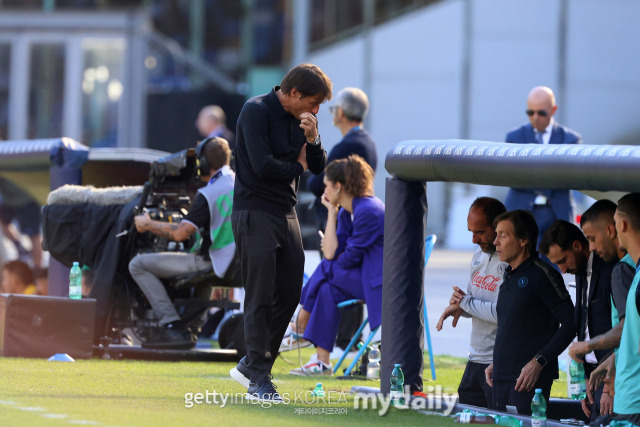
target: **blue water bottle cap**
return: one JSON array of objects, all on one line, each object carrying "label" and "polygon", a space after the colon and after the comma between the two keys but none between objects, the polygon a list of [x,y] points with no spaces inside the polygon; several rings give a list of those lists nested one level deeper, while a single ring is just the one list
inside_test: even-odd
[{"label": "blue water bottle cap", "polygon": [[536,390],[535,388],[535,393],[542,393],[542,389],[541,388],[537,388]]},{"label": "blue water bottle cap", "polygon": [[316,387],[321,387],[322,385],[322,383],[316,383]]},{"label": "blue water bottle cap", "polygon": [[73,262],[73,266],[79,266],[79,262],[75,261],[77,262]]},{"label": "blue water bottle cap", "polygon": [[393,366],[397,367],[401,367],[401,364],[396,364]]}]

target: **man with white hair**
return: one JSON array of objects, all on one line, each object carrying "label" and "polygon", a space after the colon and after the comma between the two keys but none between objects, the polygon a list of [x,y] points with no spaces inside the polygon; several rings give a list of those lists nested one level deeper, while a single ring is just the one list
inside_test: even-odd
[{"label": "man with white hair", "polygon": [[[353,87],[343,88],[337,95],[335,104],[328,108],[333,116],[333,123],[342,133],[343,139],[334,146],[328,155],[327,164],[334,160],[346,158],[353,154],[360,155],[376,172],[377,160],[377,153],[376,146],[370,135],[363,127],[363,122],[368,112],[369,104],[367,95],[360,89]],[[324,189],[324,173],[313,176],[309,179],[308,186],[316,197],[316,210],[319,221],[319,229],[324,229],[327,215],[326,209],[320,202]]]},{"label": "man with white hair", "polygon": [[[377,152],[375,143],[368,132],[363,127],[363,122],[368,112],[369,102],[367,95],[360,88],[348,87],[343,89],[337,94],[335,104],[329,107],[333,117],[333,125],[339,129],[344,137],[331,150],[328,156],[327,165],[333,160],[347,158],[353,154],[360,155],[376,172],[377,160]],[[348,309],[340,309],[342,314],[336,344],[340,348],[346,347],[357,330],[361,322],[362,314],[362,306]],[[324,191],[323,174],[311,176],[308,182],[309,190],[313,192],[316,197],[314,205],[318,230],[324,230],[327,218],[327,211],[320,201]]]}]

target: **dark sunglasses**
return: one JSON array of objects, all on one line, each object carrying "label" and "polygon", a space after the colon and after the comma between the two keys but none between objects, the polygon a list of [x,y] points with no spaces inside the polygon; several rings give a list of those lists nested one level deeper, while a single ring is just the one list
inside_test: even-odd
[{"label": "dark sunglasses", "polygon": [[537,110],[539,111],[531,110],[526,110],[526,114],[529,116],[532,116],[537,113],[538,115],[542,117],[546,117],[548,116],[548,112],[545,110]]}]

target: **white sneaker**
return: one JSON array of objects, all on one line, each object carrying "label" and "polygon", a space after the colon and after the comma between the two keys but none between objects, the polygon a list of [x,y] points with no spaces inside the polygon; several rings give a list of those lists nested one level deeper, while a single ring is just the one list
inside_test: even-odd
[{"label": "white sneaker", "polygon": [[322,376],[326,375],[328,376],[333,375],[333,369],[331,364],[328,365],[321,361],[317,360],[312,360],[302,367],[300,368],[294,369],[289,372],[291,375],[308,376]]},{"label": "white sneaker", "polygon": [[290,331],[285,334],[279,349],[279,352],[285,352],[298,349],[298,348],[302,348],[307,347],[312,345],[312,343],[294,332]]}]

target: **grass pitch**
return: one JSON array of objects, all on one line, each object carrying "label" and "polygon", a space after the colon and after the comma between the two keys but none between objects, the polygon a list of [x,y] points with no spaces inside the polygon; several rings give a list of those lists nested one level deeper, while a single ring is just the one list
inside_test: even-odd
[{"label": "grass pitch", "polygon": [[[425,415],[415,411],[392,408],[384,416],[380,416],[377,409],[354,409],[354,397],[350,394],[351,386],[358,385],[379,387],[379,382],[359,380],[341,380],[330,377],[298,377],[287,374],[294,367],[279,358],[274,367],[274,381],[280,393],[289,395],[291,403],[267,407],[242,401],[241,397],[246,390],[229,378],[228,373],[234,363],[117,361],[96,359],[81,360],[71,363],[31,359],[3,358],[0,362],[0,426],[66,426],[73,425],[162,427],[169,426],[198,426],[273,425],[284,426],[340,424],[357,426],[398,424],[403,425],[454,426],[452,418]],[[441,386],[443,393],[455,393],[466,363],[465,359],[442,356],[436,357],[437,381],[425,381],[425,389],[429,386]],[[307,393],[314,389],[315,382],[322,382],[327,395],[324,402],[317,401]],[[554,396],[565,395],[564,383],[554,385]],[[312,350],[304,349],[301,355],[303,363],[308,360]],[[288,359],[298,363],[298,353],[287,353]],[[430,377],[428,357],[425,362],[425,379]],[[196,393],[202,393],[202,399],[197,403]],[[228,400],[223,404],[221,393],[226,395]]]}]

